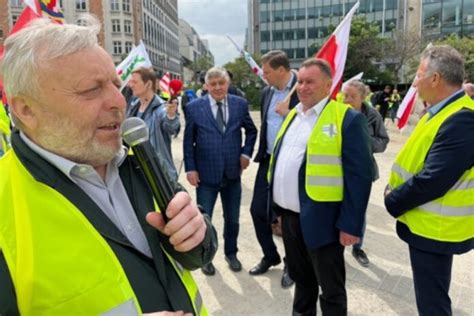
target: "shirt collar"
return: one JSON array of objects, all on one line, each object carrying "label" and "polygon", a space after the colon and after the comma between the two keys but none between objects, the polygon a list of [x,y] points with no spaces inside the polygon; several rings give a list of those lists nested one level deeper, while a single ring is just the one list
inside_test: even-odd
[{"label": "shirt collar", "polygon": [[327,96],[315,105],[308,110],[306,114],[303,111],[303,105],[304,104],[300,103],[296,106],[296,110],[298,114],[306,116],[313,114],[314,114],[319,117],[320,114],[328,102],[329,100],[329,96]]},{"label": "shirt collar", "polygon": [[[70,179],[74,182],[78,183],[74,180],[73,175],[77,175],[77,172],[73,172],[78,169],[80,173],[83,173],[82,170],[89,170],[94,167],[89,165],[77,163],[60,156],[44,149],[39,146],[29,139],[24,133],[20,131],[20,136],[27,146],[37,154],[57,168]],[[115,166],[119,167],[123,162],[127,155],[127,148],[123,146],[116,155],[108,164],[108,166]]]},{"label": "shirt collar", "polygon": [[454,96],[462,92],[463,94],[464,90],[462,88],[460,89],[454,93],[436,104],[433,105],[428,108],[427,110],[430,116],[430,118],[437,114]]},{"label": "shirt collar", "polygon": [[[216,106],[217,101],[209,94],[208,95],[211,106]],[[222,101],[221,101],[223,105],[227,104],[227,97],[226,95]]]}]

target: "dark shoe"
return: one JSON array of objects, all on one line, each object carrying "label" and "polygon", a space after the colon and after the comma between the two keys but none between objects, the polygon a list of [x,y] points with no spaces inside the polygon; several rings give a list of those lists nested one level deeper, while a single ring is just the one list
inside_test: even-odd
[{"label": "dark shoe", "polygon": [[369,260],[365,252],[361,249],[352,248],[352,254],[359,264],[364,267],[368,267],[369,265]]},{"label": "dark shoe", "polygon": [[237,258],[236,256],[227,257],[226,255],[225,259],[229,265],[230,269],[235,272],[237,272],[241,271],[242,267],[241,263]]},{"label": "dark shoe", "polygon": [[294,282],[291,278],[289,274],[288,269],[286,265],[287,264],[285,264],[281,280],[281,284],[282,288],[286,289],[290,287],[294,284]]},{"label": "dark shoe", "polygon": [[210,263],[204,265],[201,269],[202,272],[206,275],[210,276],[215,275],[215,268],[211,261]]},{"label": "dark shoe", "polygon": [[260,262],[248,272],[251,275],[260,275],[266,273],[271,266],[275,266],[281,263],[281,259],[279,257],[278,260],[272,261],[268,261],[264,258],[262,258]]}]

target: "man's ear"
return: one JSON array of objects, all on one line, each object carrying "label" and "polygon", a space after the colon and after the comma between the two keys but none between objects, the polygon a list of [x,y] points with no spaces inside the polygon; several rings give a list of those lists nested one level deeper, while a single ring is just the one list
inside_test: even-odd
[{"label": "man's ear", "polygon": [[29,98],[21,96],[18,96],[11,99],[9,105],[10,109],[17,119],[21,121],[27,128],[32,129],[36,128],[38,122],[36,114],[33,110],[31,106],[33,101]]}]

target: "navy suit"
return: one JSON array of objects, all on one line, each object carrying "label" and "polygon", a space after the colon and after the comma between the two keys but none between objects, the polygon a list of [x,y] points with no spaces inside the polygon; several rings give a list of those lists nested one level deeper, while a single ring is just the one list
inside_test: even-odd
[{"label": "navy suit", "polygon": [[[224,228],[225,252],[226,256],[234,256],[237,251],[237,239],[239,227],[239,219],[241,192],[240,176],[241,172],[240,158],[242,154],[251,158],[257,135],[257,130],[250,116],[247,101],[242,98],[228,94],[227,99],[228,117],[225,132],[220,131],[211,109],[210,98],[206,96],[197,99],[189,103],[186,108],[186,123],[183,144],[185,172],[198,171],[200,182],[197,189],[197,201],[211,218],[218,192],[220,193],[223,206],[224,218]],[[242,146],[242,127],[245,131],[245,140]]]},{"label": "navy suit", "polygon": [[[262,96],[260,113],[261,119],[261,126],[259,138],[259,146],[257,154],[254,160],[259,163],[259,167],[257,173],[254,186],[254,190],[250,210],[257,238],[262,249],[265,259],[269,262],[278,262],[280,258],[275,244],[272,235],[271,223],[274,218],[274,213],[270,205],[269,200],[267,175],[269,164],[270,156],[267,152],[267,118],[269,109],[274,91],[274,88],[268,86],[263,89]],[[291,109],[299,103],[296,92],[290,98],[289,108]],[[295,74],[290,85],[292,86],[298,81]]]},{"label": "navy suit", "polygon": [[[321,301],[322,314],[341,315],[347,314],[347,298],[345,288],[344,248],[339,241],[339,235],[341,231],[356,236],[362,236],[364,218],[370,194],[373,170],[367,123],[362,113],[349,109],[346,113],[342,125],[342,163],[344,175],[344,183],[343,200],[339,202],[317,202],[310,199],[306,193],[305,184],[306,161],[304,160],[299,171],[299,191],[300,213],[283,209],[274,203],[275,211],[282,213],[282,230],[287,262],[290,275],[295,282],[295,296],[293,306],[293,311],[305,315],[315,315],[319,289],[320,286],[322,290]],[[284,136],[275,146],[275,167],[283,140]],[[273,194],[272,183],[270,183],[270,194]]]},{"label": "navy suit", "polygon": [[[474,167],[474,111],[465,108],[447,118],[442,124],[424,161],[423,169],[385,197],[385,205],[389,213],[396,218],[408,211],[418,206],[443,196],[459,179],[464,172]],[[417,305],[420,315],[452,315],[449,293],[453,255],[469,252],[474,248],[474,238],[461,242],[444,242],[422,237],[411,232],[407,225],[397,220],[397,232],[399,237],[409,245],[410,256],[414,282]],[[442,111],[446,106],[464,96],[464,92],[459,92],[449,99],[438,113]]]}]

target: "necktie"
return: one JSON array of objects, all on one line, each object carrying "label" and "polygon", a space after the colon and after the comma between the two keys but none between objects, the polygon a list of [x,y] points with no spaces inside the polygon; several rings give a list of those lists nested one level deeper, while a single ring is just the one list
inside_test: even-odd
[{"label": "necktie", "polygon": [[225,130],[225,123],[223,111],[223,106],[222,102],[216,102],[217,108],[218,106],[216,118],[217,125],[220,131],[224,132]]}]

